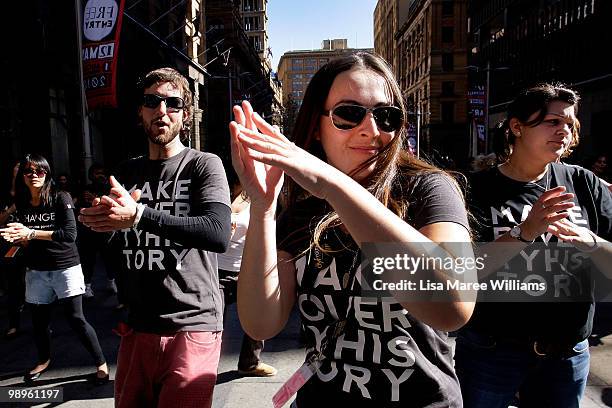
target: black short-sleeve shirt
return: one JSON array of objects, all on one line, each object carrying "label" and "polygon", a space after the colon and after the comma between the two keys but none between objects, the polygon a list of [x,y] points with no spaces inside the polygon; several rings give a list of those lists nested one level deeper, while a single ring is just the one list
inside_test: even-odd
[{"label": "black short-sleeve shirt", "polygon": [[[415,319],[393,298],[368,298],[360,295],[359,279],[346,279],[355,272],[360,254],[359,248],[349,235],[336,228],[327,231],[321,239],[322,246],[332,251],[326,253],[312,247],[312,233],[317,222],[331,210],[325,202],[315,198],[308,198],[287,210],[278,223],[278,248],[295,256],[298,290],[297,303],[306,332],[308,354],[321,350],[323,338],[331,339],[328,331],[337,321],[347,319],[342,333],[325,350],[325,357],[319,370],[298,393],[297,400],[298,406],[331,406],[337,404],[354,407],[368,406],[373,407],[462,407],[462,402],[458,382],[454,372],[451,348],[446,333],[432,328]],[[455,222],[468,228],[465,206],[460,193],[448,176],[441,174],[424,174],[413,179],[406,188],[409,205],[407,221],[416,228],[439,222]]]}]

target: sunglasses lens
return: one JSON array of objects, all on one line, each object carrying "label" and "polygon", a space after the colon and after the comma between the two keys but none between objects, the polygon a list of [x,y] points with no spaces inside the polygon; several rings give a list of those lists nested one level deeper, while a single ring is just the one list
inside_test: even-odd
[{"label": "sunglasses lens", "polygon": [[147,94],[143,95],[143,106],[149,108],[156,108],[163,100],[163,98],[153,94]]},{"label": "sunglasses lens", "polygon": [[396,107],[387,106],[389,107],[383,107],[377,108],[373,110],[373,115],[376,123],[380,130],[386,132],[390,132],[397,131],[401,127],[402,123],[402,114],[400,109]]},{"label": "sunglasses lens", "polygon": [[351,129],[359,125],[365,116],[367,111],[364,107],[353,105],[342,105],[333,109],[332,114],[332,121],[335,127],[341,130],[346,130]]},{"label": "sunglasses lens", "polygon": [[28,169],[24,171],[24,175],[29,176],[30,176],[34,175],[38,177],[42,177],[46,175],[46,171],[42,170],[38,170]]},{"label": "sunglasses lens", "polygon": [[165,97],[166,105],[167,107],[171,109],[183,109],[184,105],[184,102],[182,98],[178,97],[167,97],[166,99]]}]

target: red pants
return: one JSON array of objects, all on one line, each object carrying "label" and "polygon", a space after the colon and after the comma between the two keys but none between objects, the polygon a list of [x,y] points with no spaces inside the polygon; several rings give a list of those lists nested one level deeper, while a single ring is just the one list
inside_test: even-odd
[{"label": "red pants", "polygon": [[221,332],[178,332],[173,335],[161,335],[137,332],[130,330],[122,335],[118,356],[117,371],[115,377],[115,404],[116,408],[147,407],[174,407],[189,408],[211,407],[214,386],[216,382],[221,343]]}]

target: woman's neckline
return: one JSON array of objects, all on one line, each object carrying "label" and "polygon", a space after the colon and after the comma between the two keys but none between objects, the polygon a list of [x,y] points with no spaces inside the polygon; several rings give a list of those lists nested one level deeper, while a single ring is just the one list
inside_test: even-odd
[{"label": "woman's neckline", "polygon": [[508,178],[517,182],[524,183],[537,183],[543,179],[550,173],[551,163],[546,165],[544,171],[535,177],[530,177],[518,175],[518,172],[514,170],[514,166],[508,161],[507,161],[497,166],[497,171],[504,176]]}]

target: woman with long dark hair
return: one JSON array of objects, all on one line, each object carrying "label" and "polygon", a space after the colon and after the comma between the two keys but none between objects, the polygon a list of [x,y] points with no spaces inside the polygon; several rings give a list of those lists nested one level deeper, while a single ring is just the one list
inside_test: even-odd
[{"label": "woman with long dark hair", "polygon": [[82,296],[85,286],[76,245],[76,225],[72,200],[67,193],[56,191],[48,162],[44,157],[34,154],[27,154],[20,163],[16,178],[15,192],[16,222],[7,224],[0,232],[7,241],[22,244],[26,252],[25,260],[26,268],[26,302],[31,305],[35,340],[38,353],[38,364],[24,376],[24,381],[31,382],[39,378],[42,373],[48,369],[51,359],[49,328],[51,309],[51,304],[57,300],[62,307],[70,325],[95,361],[97,371],[93,378],[94,383],[103,383],[108,381],[108,368],[98,340],[94,330],[84,317],[82,307]]},{"label": "woman with long dark hair", "polygon": [[[398,290],[379,297],[362,295],[360,261],[364,243],[397,243],[407,256],[421,256],[431,244],[440,243],[450,257],[473,256],[470,248],[452,249],[445,242],[470,242],[465,206],[461,193],[452,177],[406,152],[406,110],[401,92],[387,64],[379,57],[365,52],[336,58],[320,68],[309,83],[296,122],[293,143],[254,112],[248,102],[234,108],[235,122],[231,122],[233,166],[251,200],[250,219],[238,284],[238,311],[243,328],[253,339],[271,338],[284,327],[294,304],[298,305],[305,328],[308,349],[307,366],[313,375],[298,392],[295,404],[300,408],[339,405],[358,407],[364,406],[461,407],[461,398],[446,331],[456,329],[465,323],[472,312],[473,302],[462,302],[457,292],[449,290],[445,302],[421,302],[408,298]],[[285,174],[289,177],[285,209],[277,227],[274,214]],[[435,269],[428,278],[439,284],[444,273]],[[411,279],[410,273],[399,272],[404,279]]]},{"label": "woman with long dark hair", "polygon": [[[523,289],[506,293],[499,290],[498,297],[478,302],[471,320],[459,333],[456,344],[456,369],[460,380],[465,406],[469,408],[506,408],[518,392],[521,407],[578,408],[586,385],[589,368],[589,337],[592,327],[594,307],[592,288],[593,271],[582,268],[583,260],[592,260],[600,271],[610,270],[611,252],[606,240],[612,236],[612,196],[596,175],[581,167],[561,163],[560,159],[568,155],[579,142],[579,123],[576,116],[580,96],[573,90],[557,84],[542,84],[522,91],[508,106],[507,117],[498,127],[495,145],[500,164],[473,175],[470,184],[469,204],[476,221],[478,240],[487,243],[486,247],[495,249],[495,260],[500,269],[491,268],[485,281],[516,280],[525,288],[527,283],[541,283],[540,289]],[[521,296],[520,302],[507,297],[510,293]]]}]

